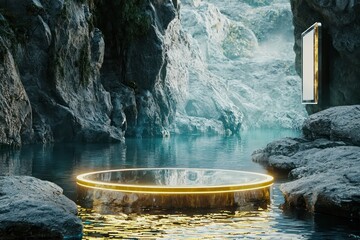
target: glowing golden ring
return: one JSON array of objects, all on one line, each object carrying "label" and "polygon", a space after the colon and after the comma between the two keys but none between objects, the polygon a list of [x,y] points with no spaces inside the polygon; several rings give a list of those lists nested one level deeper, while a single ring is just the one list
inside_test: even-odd
[{"label": "glowing golden ring", "polygon": [[[273,177],[265,174],[241,171],[216,169],[207,169],[185,168],[136,168],[134,169],[122,169],[110,170],[91,172],[83,174],[77,176],[77,184],[84,187],[96,189],[136,193],[161,194],[198,194],[221,193],[244,191],[254,190],[259,189],[270,187],[273,183],[274,180]],[[243,173],[254,176],[259,176],[263,177],[263,180],[254,182],[230,185],[206,186],[193,186],[185,187],[161,186],[145,185],[125,184],[91,180],[85,178],[91,175],[96,174],[115,172],[133,171],[137,171],[139,170],[186,170],[217,171],[221,171],[234,172],[243,174]]]}]

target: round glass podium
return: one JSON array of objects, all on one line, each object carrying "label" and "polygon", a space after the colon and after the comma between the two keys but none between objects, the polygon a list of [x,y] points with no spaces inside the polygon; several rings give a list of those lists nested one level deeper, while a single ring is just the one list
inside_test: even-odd
[{"label": "round glass podium", "polygon": [[209,169],[181,168],[139,168],[137,169],[122,169],[93,172],[82,174],[77,177],[78,191],[78,203],[84,207],[93,209],[103,213],[126,212],[124,213],[158,210],[165,210],[180,209],[184,210],[195,209],[249,209],[266,208],[270,202],[271,190],[271,186],[273,183],[273,177],[263,174],[248,172],[231,170]]}]

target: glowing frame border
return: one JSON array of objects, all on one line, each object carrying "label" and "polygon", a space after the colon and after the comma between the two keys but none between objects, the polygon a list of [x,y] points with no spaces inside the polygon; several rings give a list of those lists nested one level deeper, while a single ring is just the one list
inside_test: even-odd
[{"label": "glowing frame border", "polygon": [[[103,190],[116,191],[128,193],[158,194],[200,194],[223,193],[231,193],[243,191],[247,191],[267,188],[273,185],[274,179],[272,176],[264,174],[244,171],[217,169],[186,168],[130,168],[128,169],[121,169],[98,171],[81,174],[76,177],[77,183],[80,186],[88,188]],[[97,174],[115,172],[134,171],[138,171],[140,170],[191,170],[214,171],[225,171],[232,172],[243,173],[260,176],[264,176],[264,180],[256,182],[250,183],[229,185],[209,186],[200,186],[178,187],[155,186],[143,185],[122,184],[97,181],[85,179],[85,177],[90,175]]]},{"label": "glowing frame border", "polygon": [[[314,24],[307,29],[301,34],[302,46],[301,50],[302,52],[302,95],[301,93],[302,99],[302,104],[318,104],[319,98],[319,88],[321,79],[321,55],[322,47],[321,38],[322,40],[321,33],[321,28],[322,26],[320,22],[315,22]],[[313,88],[313,92],[314,98],[311,100],[303,100],[304,82],[303,70],[304,66],[304,54],[303,49],[304,51],[303,40],[305,35],[307,35],[310,31],[314,30],[314,38],[313,43],[314,53],[313,57],[314,61],[313,70],[314,71],[313,82],[314,87]]]}]

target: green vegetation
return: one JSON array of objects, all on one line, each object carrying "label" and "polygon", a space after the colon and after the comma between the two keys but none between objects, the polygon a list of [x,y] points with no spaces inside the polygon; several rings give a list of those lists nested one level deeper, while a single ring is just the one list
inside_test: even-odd
[{"label": "green vegetation", "polygon": [[146,11],[147,0],[115,0],[111,1],[105,0],[94,0],[95,14],[95,26],[99,27],[104,34],[107,46],[117,49],[119,55],[125,51],[125,50],[131,42],[146,34],[150,28],[151,24],[151,18]]},{"label": "green vegetation", "polygon": [[148,5],[148,0],[93,0],[89,2],[94,11],[94,26],[98,27],[102,31],[107,49],[111,49],[110,58],[115,59],[119,67],[118,71],[119,71],[123,82],[128,81],[125,79],[126,73],[126,62],[129,45],[147,34],[151,26],[152,19],[149,13],[146,9]]},{"label": "green vegetation", "polygon": [[117,2],[115,7],[119,12],[118,18],[115,20],[120,27],[124,27],[123,32],[129,40],[133,40],[138,37],[144,35],[149,30],[151,22],[150,21],[150,17],[146,14],[145,10],[145,6],[146,0],[135,0],[131,1],[123,1]]},{"label": "green vegetation", "polygon": [[254,35],[246,28],[242,26],[238,25],[231,25],[229,28],[227,35],[223,41],[222,46],[224,53],[225,56],[231,59],[235,59],[241,57],[248,57],[252,56],[254,48],[257,46],[257,41]]},{"label": "green vegetation", "polygon": [[60,53],[55,53],[53,61],[53,66],[55,70],[54,74],[55,73],[58,73],[63,79],[65,76],[65,70],[64,61],[62,60],[62,56],[60,56]]},{"label": "green vegetation", "polygon": [[80,80],[81,84],[86,85],[89,83],[89,79],[91,74],[91,68],[90,57],[89,59],[90,53],[89,46],[88,44],[84,44],[84,45],[80,52],[79,58],[79,62]]}]

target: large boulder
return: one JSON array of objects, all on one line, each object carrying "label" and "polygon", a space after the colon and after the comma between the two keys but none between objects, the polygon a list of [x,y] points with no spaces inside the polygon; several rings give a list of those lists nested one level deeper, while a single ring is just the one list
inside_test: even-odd
[{"label": "large boulder", "polygon": [[291,207],[304,208],[312,212],[320,212],[334,215],[360,219],[360,167],[359,126],[360,122],[359,113],[359,105],[355,106],[344,106],[331,108],[309,116],[305,122],[303,128],[304,138],[287,138],[278,140],[268,144],[265,148],[255,151],[252,156],[253,161],[261,163],[271,170],[277,172],[288,173],[290,178],[296,180],[281,185],[280,188],[285,197],[285,207]]},{"label": "large boulder", "polygon": [[294,49],[296,54],[296,69],[301,76],[301,33],[315,22],[321,22],[323,26],[324,32],[323,36],[327,39],[323,51],[326,56],[324,60],[328,62],[328,68],[324,69],[324,74],[326,74],[324,85],[326,94],[319,100],[319,105],[307,105],[307,109],[310,114],[327,108],[333,106],[343,105],[360,104],[360,38],[358,37],[360,33],[360,6],[358,1],[343,0],[331,1],[291,0],[291,4],[293,16],[295,39]]},{"label": "large boulder", "polygon": [[360,147],[354,146],[344,146],[317,150],[307,151],[300,154],[302,158],[294,158],[295,162],[302,161],[299,166],[290,172],[290,175],[298,180],[283,184],[279,187],[285,196],[285,206],[305,208],[312,212],[319,212],[344,217],[360,219]]},{"label": "large boulder", "polygon": [[44,181],[28,176],[10,176],[6,177],[0,177],[0,233],[1,239],[81,239],[82,235],[82,225],[81,221],[77,216],[77,208],[76,204],[63,195],[61,188],[50,182]]},{"label": "large boulder", "polygon": [[303,133],[306,138],[311,140],[319,138],[326,138],[333,141],[343,141],[351,145],[355,145],[360,146],[360,105],[354,105],[348,106],[334,107],[317,113],[310,116],[305,121],[303,127]]}]

